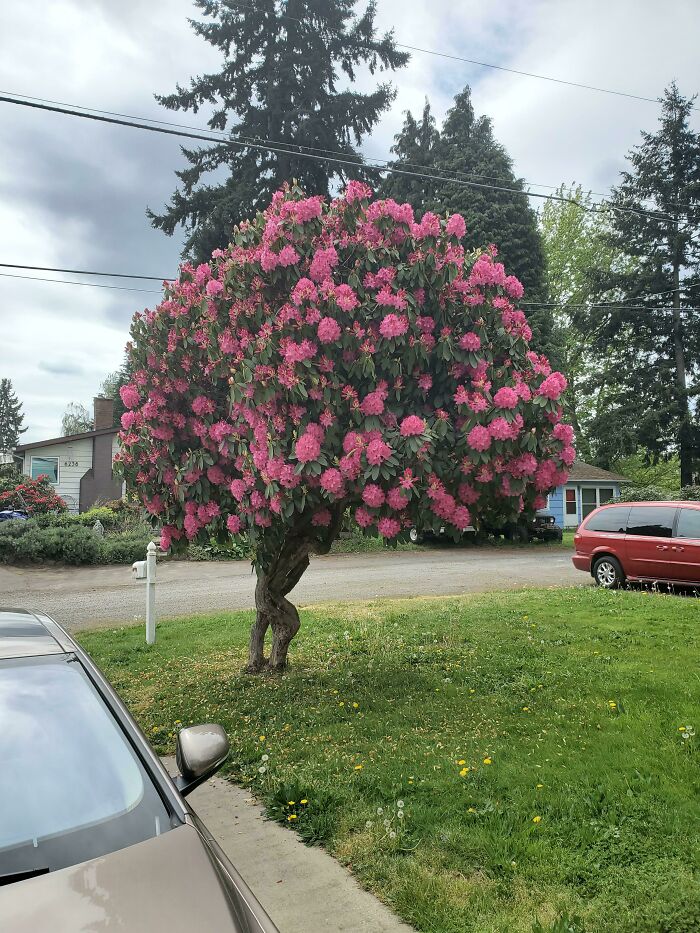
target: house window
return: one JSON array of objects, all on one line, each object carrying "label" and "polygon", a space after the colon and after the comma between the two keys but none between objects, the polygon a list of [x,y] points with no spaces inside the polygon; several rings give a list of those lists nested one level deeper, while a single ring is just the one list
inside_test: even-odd
[{"label": "house window", "polygon": [[601,487],[598,489],[599,497],[599,505],[603,505],[609,502],[614,496],[614,489],[610,487]]},{"label": "house window", "polygon": [[596,509],[598,504],[597,499],[597,488],[582,488],[581,492],[582,508],[582,519],[585,519],[590,513]]},{"label": "house window", "polygon": [[567,488],[565,491],[566,511],[566,515],[571,516],[577,516],[576,490],[573,488]]},{"label": "house window", "polygon": [[46,475],[51,483],[55,485],[59,482],[59,457],[37,457],[31,456],[30,474],[32,479],[36,480],[41,475]]}]

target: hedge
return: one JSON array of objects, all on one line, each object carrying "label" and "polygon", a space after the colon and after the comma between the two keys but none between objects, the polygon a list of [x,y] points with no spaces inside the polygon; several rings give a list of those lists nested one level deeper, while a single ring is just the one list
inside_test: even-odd
[{"label": "hedge", "polygon": [[91,528],[80,523],[44,525],[40,520],[13,520],[0,523],[0,563],[42,563],[46,561],[58,561],[74,565],[102,563],[132,563],[136,560],[145,558],[146,548],[153,535],[143,530],[113,534],[102,538],[94,534]]}]

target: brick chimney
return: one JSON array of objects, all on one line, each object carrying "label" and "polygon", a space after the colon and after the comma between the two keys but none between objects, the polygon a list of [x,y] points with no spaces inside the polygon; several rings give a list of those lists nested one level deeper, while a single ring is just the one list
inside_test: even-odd
[{"label": "brick chimney", "polygon": [[97,430],[113,427],[114,407],[114,402],[112,398],[100,397],[94,397],[94,429]]}]

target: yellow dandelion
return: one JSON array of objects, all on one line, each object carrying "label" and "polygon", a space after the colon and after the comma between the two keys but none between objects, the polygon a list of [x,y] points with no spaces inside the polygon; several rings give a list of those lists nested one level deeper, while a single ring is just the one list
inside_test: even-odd
[{"label": "yellow dandelion", "polygon": [[355,709],[359,708],[359,704],[357,702],[353,702],[353,708],[355,708]]},{"label": "yellow dandelion", "polygon": [[532,818],[532,822],[536,824],[540,823],[542,818],[541,816],[537,815]]},{"label": "yellow dandelion", "polygon": [[305,798],[300,800],[300,804],[302,805],[306,805],[308,802],[309,801]]},{"label": "yellow dandelion", "polygon": [[459,765],[462,766],[466,764],[466,761],[462,759],[455,762]]},{"label": "yellow dandelion", "polygon": [[459,775],[462,777],[466,776],[470,769],[467,767],[460,769]]},{"label": "yellow dandelion", "polygon": [[339,703],[339,707],[343,707],[345,705],[344,701],[342,701]]},{"label": "yellow dandelion", "polygon": [[483,759],[483,764],[486,765],[491,765],[492,763],[492,759],[489,757]]},{"label": "yellow dandelion", "polygon": [[288,805],[293,806],[295,805],[295,801],[294,800],[290,800],[289,802],[288,800]]},{"label": "yellow dandelion", "polygon": [[472,813],[476,813],[476,809],[473,807],[469,807],[467,812]]},{"label": "yellow dandelion", "polygon": [[527,712],[529,711],[529,707],[528,706],[524,706],[522,709],[522,711]]},{"label": "yellow dandelion", "polygon": [[297,818],[296,814],[290,814],[287,818],[288,821],[292,821],[297,819]]},{"label": "yellow dandelion", "polygon": [[359,765],[354,766],[354,770],[358,771],[363,769],[363,765],[361,764],[357,764]]},{"label": "yellow dandelion", "polygon": [[260,735],[259,737],[259,741],[261,742],[265,741],[266,736],[264,735]]},{"label": "yellow dandelion", "polygon": [[542,783],[538,783],[536,786],[537,789],[539,789],[543,788],[544,785]]}]

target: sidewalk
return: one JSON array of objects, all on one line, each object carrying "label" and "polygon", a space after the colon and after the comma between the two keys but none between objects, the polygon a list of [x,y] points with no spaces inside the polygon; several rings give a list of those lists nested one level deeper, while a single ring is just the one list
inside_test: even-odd
[{"label": "sidewalk", "polygon": [[[223,779],[215,777],[194,791],[188,799],[279,928],[282,933],[413,933],[413,929],[402,923],[375,897],[362,889],[348,872],[321,848],[305,846],[293,832],[263,818],[263,809],[251,800],[249,793]],[[175,759],[165,759],[165,765],[171,773],[175,773]]]}]

